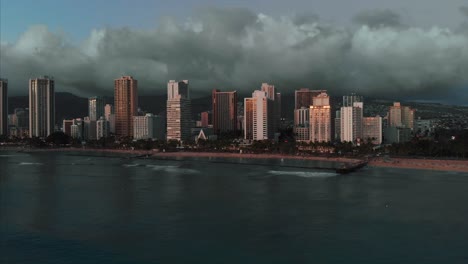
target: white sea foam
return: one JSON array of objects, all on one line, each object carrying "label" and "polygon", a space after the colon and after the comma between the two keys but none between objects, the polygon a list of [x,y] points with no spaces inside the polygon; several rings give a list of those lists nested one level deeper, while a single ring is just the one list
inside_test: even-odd
[{"label": "white sea foam", "polygon": [[123,164],[124,167],[135,167],[139,166],[139,164]]},{"label": "white sea foam", "polygon": [[21,162],[20,164],[19,162],[19,165],[24,166],[34,166],[43,165],[43,163],[26,162],[25,162]]},{"label": "white sea foam", "polygon": [[328,172],[324,172],[304,171],[282,171],[270,170],[268,173],[275,175],[288,175],[300,177],[309,178],[324,178],[337,176],[337,174],[336,173]]},{"label": "white sea foam", "polygon": [[179,166],[167,165],[146,165],[146,167],[150,168],[156,171],[162,171],[170,173],[188,174],[192,174],[199,173],[199,171],[197,170],[185,168],[177,167]]}]

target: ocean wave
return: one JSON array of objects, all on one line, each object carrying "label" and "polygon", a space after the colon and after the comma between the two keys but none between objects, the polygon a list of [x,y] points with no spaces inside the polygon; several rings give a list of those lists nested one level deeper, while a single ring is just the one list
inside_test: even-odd
[{"label": "ocean wave", "polygon": [[23,162],[19,163],[19,165],[24,166],[34,166],[45,165],[42,163],[26,162]]},{"label": "ocean wave", "polygon": [[337,174],[335,173],[329,172],[325,172],[297,171],[281,171],[271,170],[267,172],[270,174],[283,176],[281,175],[288,175],[306,178],[324,178],[337,176]]},{"label": "ocean wave", "polygon": [[183,174],[195,174],[200,172],[197,170],[186,168],[182,168],[178,166],[168,165],[146,165],[146,167],[150,168],[156,171],[162,171],[170,173]]},{"label": "ocean wave", "polygon": [[121,166],[126,167],[128,168],[129,167],[136,167],[141,165],[139,164],[124,164]]}]

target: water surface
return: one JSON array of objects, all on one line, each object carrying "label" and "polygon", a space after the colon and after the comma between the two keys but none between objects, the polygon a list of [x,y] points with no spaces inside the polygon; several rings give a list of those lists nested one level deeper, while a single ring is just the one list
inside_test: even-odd
[{"label": "water surface", "polygon": [[271,160],[255,161],[242,160],[241,163],[214,163],[208,159],[162,160],[130,160],[117,157],[96,157],[74,156],[63,153],[25,153],[0,152],[0,263],[281,263],[468,263],[468,175],[463,173],[377,168],[366,168],[352,175],[340,176],[331,171],[286,167],[284,165],[311,166],[325,165],[319,162],[295,161],[291,163]]}]

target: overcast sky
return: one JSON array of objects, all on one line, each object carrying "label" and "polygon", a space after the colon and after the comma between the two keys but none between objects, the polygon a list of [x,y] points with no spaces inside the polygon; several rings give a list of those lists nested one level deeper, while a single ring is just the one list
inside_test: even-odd
[{"label": "overcast sky", "polygon": [[214,88],[231,89],[249,92],[259,87],[261,82],[272,82],[285,93],[301,87],[328,89],[337,93],[357,92],[370,96],[390,97],[394,94],[411,98],[452,100],[456,103],[462,103],[468,99],[468,0],[329,0],[325,1],[311,0],[282,1],[276,0],[196,0],[148,1],[140,0],[73,0],[51,1],[0,0],[0,77],[9,79],[13,94],[24,94],[27,90],[27,79],[48,73],[56,78],[57,90],[67,90],[81,95],[112,94],[112,80],[123,74],[130,74],[139,80],[142,93],[161,94],[165,92],[165,82],[170,79],[189,79],[195,93],[201,94]]}]

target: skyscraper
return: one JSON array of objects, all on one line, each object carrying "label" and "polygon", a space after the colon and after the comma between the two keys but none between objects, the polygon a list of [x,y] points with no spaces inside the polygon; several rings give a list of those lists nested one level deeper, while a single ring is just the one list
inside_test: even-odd
[{"label": "skyscraper", "polygon": [[5,79],[0,79],[0,135],[7,135],[8,133],[8,81]]},{"label": "skyscraper", "polygon": [[134,116],[134,139],[156,139],[163,140],[165,137],[165,133],[164,120],[162,116],[159,116],[149,113],[144,116]]},{"label": "skyscraper", "polygon": [[96,133],[98,141],[99,139],[108,137],[110,132],[109,129],[109,121],[107,121],[102,115],[97,122],[96,120]]},{"label": "skyscraper", "polygon": [[185,80],[177,82],[173,80],[168,82],[167,118],[167,140],[174,140],[181,141],[190,139],[192,123],[191,118],[191,103],[189,95],[188,80]]},{"label": "skyscraper", "polygon": [[253,93],[251,98],[244,98],[244,138],[250,140],[261,140],[272,139],[274,136],[274,131],[272,122],[272,118],[268,117],[275,113],[272,110],[274,106],[274,101],[268,98],[266,91],[260,91],[256,90]]},{"label": "skyscraper", "polygon": [[415,110],[407,106],[401,106],[400,102],[394,102],[393,106],[389,107],[388,117],[389,119],[388,123],[390,127],[401,127],[410,128],[412,131],[414,128],[414,118]]},{"label": "skyscraper", "polygon": [[271,129],[273,134],[277,132],[278,132],[279,127],[281,119],[281,94],[276,92],[275,86],[267,83],[262,83],[261,90],[265,92],[266,93],[266,97],[273,102],[271,106],[268,110],[268,114],[269,122],[267,122],[271,125]]},{"label": "skyscraper", "polygon": [[55,97],[54,80],[46,76],[29,80],[29,137],[39,137],[44,138],[54,132],[55,122]]},{"label": "skyscraper", "polygon": [[310,107],[302,107],[302,108],[294,110],[294,125],[297,126],[308,126],[310,121]]},{"label": "skyscraper", "polygon": [[354,102],[352,106],[341,107],[341,112],[340,110],[341,118],[341,142],[355,142],[358,140],[362,139],[362,130],[363,108],[363,102]]},{"label": "skyscraper", "polygon": [[330,99],[326,92],[322,92],[313,98],[313,105],[310,106],[310,140],[313,142],[327,142],[331,141],[331,114]]},{"label": "skyscraper", "polygon": [[337,141],[341,141],[341,112],[342,111],[338,110],[336,112],[334,124],[335,124],[334,136],[334,140]]},{"label": "skyscraper", "polygon": [[364,117],[363,120],[363,138],[366,142],[371,143],[378,145],[382,144],[382,117],[378,116],[374,117]]},{"label": "skyscraper", "polygon": [[311,90],[307,88],[302,88],[300,89],[295,91],[295,109],[299,109],[303,107],[309,108],[313,103],[313,98],[323,92],[327,92],[324,90]]},{"label": "skyscraper", "polygon": [[115,79],[114,97],[115,115],[115,133],[117,137],[133,137],[133,116],[137,115],[138,100],[137,91],[137,81],[131,76],[124,76],[118,79]]},{"label": "skyscraper", "polygon": [[207,111],[200,113],[201,117],[201,127],[207,128],[210,124],[210,117],[211,113]]},{"label": "skyscraper", "polygon": [[108,120],[109,130],[109,134],[115,134],[115,117],[114,108],[112,104],[106,104],[104,110],[104,116],[106,120],[107,122]]},{"label": "skyscraper", "polygon": [[343,96],[343,107],[353,107],[355,102],[363,102],[363,97],[355,94],[356,93],[353,93],[350,95]]},{"label": "skyscraper", "polygon": [[218,90],[213,90],[212,95],[213,125],[214,133],[218,134],[224,132],[233,131],[237,131],[237,91],[227,92],[221,92]]},{"label": "skyscraper", "polygon": [[20,108],[15,108],[10,120],[11,124],[10,128],[9,135],[22,138],[30,136],[29,135],[29,110],[27,107],[26,109]]},{"label": "skyscraper", "polygon": [[188,80],[184,80],[180,81],[170,80],[168,83],[168,100],[170,99],[185,98],[189,99],[190,98],[188,84],[189,84]]},{"label": "skyscraper", "polygon": [[253,120],[254,114],[254,105],[256,101],[256,99],[252,97],[250,98],[244,98],[244,112],[243,121],[244,139],[251,140],[253,140],[254,135],[253,134],[254,118]]},{"label": "skyscraper", "polygon": [[90,97],[88,101],[89,116],[90,120],[95,121],[99,120],[101,116],[104,116],[104,100],[102,97],[98,96],[93,96],[95,97]]},{"label": "skyscraper", "polygon": [[398,102],[394,102],[393,106],[391,106],[389,107],[388,118],[389,119],[388,122],[389,127],[401,127],[402,125],[402,115],[401,104]]},{"label": "skyscraper", "polygon": [[414,129],[415,115],[415,110],[407,106],[403,106],[405,107],[402,107],[402,123],[404,127],[409,128],[412,130]]},{"label": "skyscraper", "polygon": [[79,139],[83,139],[83,128],[84,124],[83,119],[79,118],[78,118],[74,120],[74,124],[71,127],[71,137],[74,138]]},{"label": "skyscraper", "polygon": [[94,121],[89,118],[90,117],[85,117],[83,121],[83,139],[86,140],[96,140],[97,138],[97,121]]},{"label": "skyscraper", "polygon": [[106,104],[104,108],[104,116],[107,120],[108,119],[109,115],[114,114],[114,109],[112,104]]},{"label": "skyscraper", "polygon": [[310,108],[308,107],[302,107],[299,109],[294,110],[294,129],[295,139],[298,141],[309,141],[310,139]]},{"label": "skyscraper", "polygon": [[74,119],[69,119],[71,120],[64,119],[63,121],[62,128],[62,132],[66,134],[67,135],[71,136],[71,127],[74,123]]}]

